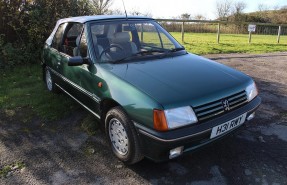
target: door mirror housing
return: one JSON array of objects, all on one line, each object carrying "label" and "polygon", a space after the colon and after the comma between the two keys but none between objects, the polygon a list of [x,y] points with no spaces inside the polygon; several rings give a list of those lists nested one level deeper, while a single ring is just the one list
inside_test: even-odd
[{"label": "door mirror housing", "polygon": [[89,59],[88,57],[84,58],[83,58],[80,56],[73,56],[75,57],[70,57],[68,61],[68,66],[79,66],[85,64],[90,64]]}]

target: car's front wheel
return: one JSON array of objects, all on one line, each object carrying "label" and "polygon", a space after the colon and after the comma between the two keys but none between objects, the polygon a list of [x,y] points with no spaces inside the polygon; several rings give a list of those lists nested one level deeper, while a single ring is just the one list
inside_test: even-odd
[{"label": "car's front wheel", "polygon": [[113,153],[115,154],[118,159],[127,164],[133,164],[143,159],[143,156],[140,149],[140,145],[138,137],[136,133],[136,131],[132,123],[126,114],[120,106],[112,108],[110,111],[108,111],[105,121],[105,126],[106,130]]},{"label": "car's front wheel", "polygon": [[45,73],[45,83],[48,90],[48,91],[56,93],[60,92],[59,91],[59,90],[56,86],[54,82],[50,71],[48,67],[45,67],[44,71]]}]

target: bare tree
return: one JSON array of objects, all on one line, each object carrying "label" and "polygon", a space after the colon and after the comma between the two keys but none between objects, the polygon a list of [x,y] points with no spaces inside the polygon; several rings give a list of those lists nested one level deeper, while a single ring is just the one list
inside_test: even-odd
[{"label": "bare tree", "polygon": [[248,5],[244,2],[242,1],[238,1],[234,3],[233,10],[233,14],[242,14],[244,10],[247,6]]},{"label": "bare tree", "polygon": [[137,10],[133,10],[129,13],[132,15],[136,15],[137,16],[141,15],[141,12]]},{"label": "bare tree", "polygon": [[152,14],[149,12],[142,12],[136,9],[134,9],[128,13],[132,15],[141,16],[152,17]]},{"label": "bare tree", "polygon": [[125,15],[125,13],[120,9],[111,9],[105,14],[112,15]]},{"label": "bare tree", "polygon": [[183,13],[183,15],[182,13],[180,17],[182,18],[180,19],[190,19],[190,17],[191,15],[187,13]]},{"label": "bare tree", "polygon": [[231,14],[232,6],[232,2],[229,0],[217,0],[216,5],[216,13],[218,18],[220,19],[224,19],[230,15]]},{"label": "bare tree", "polygon": [[90,0],[90,2],[93,7],[95,14],[99,15],[106,14],[109,12],[109,9],[113,2],[113,0]]},{"label": "bare tree", "polygon": [[206,20],[206,17],[203,15],[201,14],[197,14],[192,17],[196,20]]}]

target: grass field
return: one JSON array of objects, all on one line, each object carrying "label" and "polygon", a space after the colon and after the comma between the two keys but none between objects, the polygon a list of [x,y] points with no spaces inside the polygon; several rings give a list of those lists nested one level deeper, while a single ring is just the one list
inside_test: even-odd
[{"label": "grass field", "polygon": [[229,53],[263,53],[272,52],[287,51],[287,36],[281,36],[280,43],[281,44],[277,44],[277,35],[252,35],[252,39],[251,44],[248,44],[248,35],[240,34],[221,34],[220,39],[220,44],[217,44],[217,34],[213,33],[185,33],[184,43],[181,42],[181,33],[177,32],[171,32],[174,38],[182,44],[183,44],[186,49],[190,52],[197,54],[206,54]]}]

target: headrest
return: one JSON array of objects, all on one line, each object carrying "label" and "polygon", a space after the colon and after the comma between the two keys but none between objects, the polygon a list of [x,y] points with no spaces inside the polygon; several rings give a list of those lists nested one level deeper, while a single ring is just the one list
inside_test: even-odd
[{"label": "headrest", "polygon": [[128,42],[130,41],[130,36],[128,32],[117,32],[119,33],[115,33],[111,39],[112,44],[113,43],[117,43]]}]

